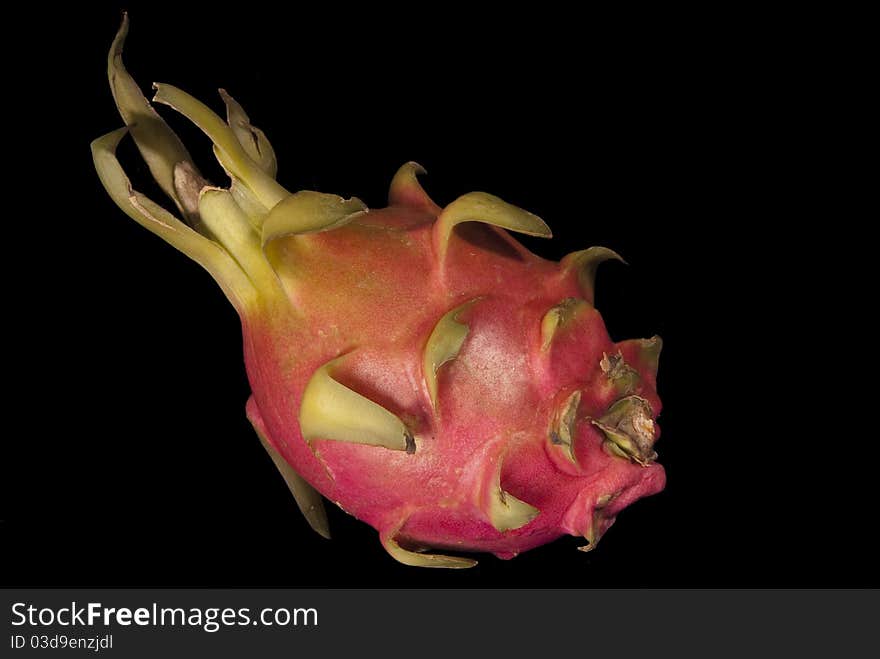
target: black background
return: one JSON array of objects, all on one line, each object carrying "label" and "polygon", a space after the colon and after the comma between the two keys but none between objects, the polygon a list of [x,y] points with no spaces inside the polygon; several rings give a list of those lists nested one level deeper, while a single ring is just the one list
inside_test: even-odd
[{"label": "black background", "polygon": [[[627,508],[594,552],[584,555],[570,537],[505,562],[486,555],[472,571],[432,571],[401,566],[385,555],[374,530],[331,507],[332,542],[311,533],[244,417],[248,388],[242,362],[239,320],[217,287],[199,267],[125,217],[107,198],[93,171],[87,144],[120,124],[106,83],[105,58],[123,7],[94,5],[12,20],[33,43],[8,60],[6,145],[18,169],[7,181],[7,196],[29,210],[6,221],[23,234],[5,245],[10,275],[8,326],[23,342],[8,341],[9,361],[27,367],[16,372],[3,464],[7,508],[0,527],[7,559],[0,583],[19,586],[808,586],[875,585],[879,582],[867,539],[871,517],[852,511],[862,501],[852,459],[865,440],[861,426],[824,424],[837,413],[808,398],[828,382],[817,376],[828,304],[818,290],[815,238],[804,226],[818,206],[800,175],[816,144],[797,100],[807,63],[778,46],[779,27],[737,29],[720,18],[664,14],[580,15],[507,9],[491,16],[417,4],[388,14],[333,5],[268,9],[248,2],[237,9],[128,3],[132,22],[126,64],[145,90],[154,79],[180,86],[220,111],[216,87],[225,87],[269,136],[278,155],[282,185],[358,196],[373,208],[383,205],[390,178],[402,162],[415,159],[430,171],[423,185],[441,205],[470,190],[486,190],[542,216],[555,231],[553,241],[523,240],[535,252],[553,260],[594,243],[612,247],[631,265],[605,264],[599,274],[597,301],[614,339],[663,336],[659,389],[664,405],[659,453],[669,478],[665,492]],[[204,171],[221,182],[205,137],[163,108]],[[131,145],[119,151],[135,185],[159,199]]]}]

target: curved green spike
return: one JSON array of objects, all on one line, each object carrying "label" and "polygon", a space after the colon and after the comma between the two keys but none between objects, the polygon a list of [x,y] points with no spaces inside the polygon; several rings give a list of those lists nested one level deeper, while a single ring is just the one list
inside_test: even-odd
[{"label": "curved green spike", "polygon": [[241,262],[243,254],[250,250],[260,253],[260,247],[259,238],[228,190],[214,187],[205,187],[199,193],[199,209],[205,225],[226,249]]},{"label": "curved green spike", "polygon": [[249,279],[229,253],[215,242],[200,234],[134,189],[115,156],[116,146],[129,129],[121,128],[93,141],[91,147],[95,167],[102,184],[111,198],[123,212],[140,224],[197,262],[210,273],[236,308],[241,310],[244,302],[252,298],[256,292]]},{"label": "curved green spike", "polygon": [[583,296],[592,304],[595,302],[594,288],[596,272],[600,263],[610,260],[617,260],[626,265],[626,261],[619,255],[609,248],[595,246],[566,255],[560,264],[564,277],[576,271]]},{"label": "curved green spike", "polygon": [[607,521],[602,511],[611,502],[621,493],[617,492],[612,494],[606,494],[598,497],[594,505],[589,528],[584,531],[584,538],[588,541],[588,545],[580,546],[576,548],[583,552],[590,552],[595,548],[602,535],[602,527],[605,523],[607,529]]},{"label": "curved green spike", "polygon": [[468,558],[412,551],[402,548],[397,540],[397,536],[404,523],[400,523],[389,530],[380,532],[380,540],[384,548],[394,559],[403,564],[418,567],[425,567],[458,569],[469,568],[478,564],[476,560]]},{"label": "curved green spike", "polygon": [[184,162],[197,174],[197,170],[193,164],[191,156],[179,138],[153,108],[125,67],[122,59],[123,49],[129,27],[128,15],[124,12],[122,22],[109,50],[107,63],[108,77],[114,101],[153,177],[163,191],[177,205],[179,210],[189,216],[193,204],[185,205],[175,184],[175,166]]},{"label": "curved green spike", "polygon": [[252,395],[246,404],[246,413],[261,443],[284,479],[300,510],[313,530],[326,539],[331,538],[327,516],[322,496],[301,476],[294,469],[274,448],[268,440],[265,424]]},{"label": "curved green spike", "polygon": [[390,186],[388,198],[389,206],[405,206],[425,211],[435,215],[440,212],[440,208],[428,195],[418,181],[417,176],[427,174],[426,170],[418,163],[410,161],[400,167],[393,178]]},{"label": "curved green spike", "polygon": [[264,132],[251,124],[248,116],[242,107],[234,98],[221,88],[219,92],[226,106],[227,112],[227,122],[240,143],[252,160],[270,177],[275,178],[277,173],[277,162],[274,150]]},{"label": "curved green spike", "polygon": [[539,515],[539,510],[502,489],[500,485],[491,489],[487,514],[492,525],[499,533],[514,530],[526,525]]},{"label": "curved green spike", "polygon": [[180,89],[168,84],[153,83],[156,91],[153,101],[170,106],[188,118],[206,134],[218,148],[216,152],[223,167],[246,185],[266,208],[271,208],[290,194],[284,188],[258,166],[241,144],[233,131],[222,119],[203,103]]},{"label": "curved green spike", "polygon": [[543,317],[541,323],[541,347],[542,351],[548,350],[554,337],[559,329],[563,327],[582,311],[590,307],[585,301],[577,298],[567,298],[557,305],[551,308]]},{"label": "curved green spike", "polygon": [[474,304],[477,300],[471,300],[451,310],[442,316],[435,326],[425,346],[423,361],[423,372],[434,410],[438,411],[437,398],[438,394],[437,373],[442,366],[457,356],[469,332],[468,326],[458,321],[458,317],[460,313]]},{"label": "curved green spike", "polygon": [[415,453],[415,442],[411,432],[398,417],[376,403],[350,389],[333,379],[332,372],[335,359],[316,370],[307,384],[301,402],[299,420],[303,438],[307,441],[318,439],[331,440],[378,446],[410,453]]},{"label": "curved green spike", "polygon": [[280,282],[262,250],[259,236],[229,190],[211,187],[202,188],[199,198],[199,212],[204,225],[234,258],[245,272],[261,294],[266,295],[274,293],[282,294]]},{"label": "curved green spike", "polygon": [[461,196],[443,209],[435,225],[433,237],[434,245],[441,263],[443,263],[453,229],[459,223],[475,221],[485,223],[523,234],[547,238],[552,237],[552,232],[542,219],[535,215],[484,192],[473,192]]},{"label": "curved green spike", "polygon": [[272,209],[263,222],[261,242],[264,248],[272,241],[286,236],[322,232],[342,227],[369,210],[364,203],[355,197],[347,200],[335,195],[305,190],[290,195]]},{"label": "curved green spike", "polygon": [[478,505],[488,521],[497,531],[502,533],[520,528],[533,520],[540,513],[538,509],[519,499],[502,488],[501,478],[504,460],[508,444],[500,437],[484,447],[486,451],[483,455],[487,460],[478,481],[477,498]]},{"label": "curved green spike", "polygon": [[573,463],[577,464],[574,448],[574,441],[575,425],[582,394],[581,390],[576,390],[568,397],[554,415],[549,433],[551,443],[565,447],[567,456]]}]

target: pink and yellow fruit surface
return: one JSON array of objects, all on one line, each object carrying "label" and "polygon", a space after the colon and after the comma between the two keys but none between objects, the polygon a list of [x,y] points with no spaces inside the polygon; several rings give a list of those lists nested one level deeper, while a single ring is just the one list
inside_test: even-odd
[{"label": "pink and yellow fruit surface", "polygon": [[[185,147],[151,105],[122,65],[121,53],[128,26],[126,18],[109,52],[108,70],[112,93],[126,126],[92,142],[94,165],[110,197],[133,219],[202,265],[216,279],[242,319],[246,369],[252,390],[246,412],[312,528],[329,538],[324,498],[377,529],[383,545],[396,560],[415,566],[468,567],[476,562],[453,552],[491,552],[504,559],[567,534],[584,537],[590,550],[626,505],[663,489],[666,479],[653,447],[659,432],[655,420],[662,406],[655,390],[660,338],[613,342],[594,303],[593,286],[597,265],[619,255],[597,246],[570,254],[558,263],[539,258],[519,244],[509,232],[550,238],[550,230],[540,218],[484,192],[471,192],[441,208],[419,187],[417,163],[405,163],[391,181],[388,207],[368,210],[361,201],[312,191],[290,192],[275,181],[276,155],[262,131],[254,127],[240,105],[221,89],[227,120],[173,85],[157,84],[154,101],[178,110],[207,134],[230,181],[226,188],[213,186],[200,175]],[[134,190],[115,156],[116,145],[128,134],[133,138],[157,183],[177,208],[175,215]]]}]

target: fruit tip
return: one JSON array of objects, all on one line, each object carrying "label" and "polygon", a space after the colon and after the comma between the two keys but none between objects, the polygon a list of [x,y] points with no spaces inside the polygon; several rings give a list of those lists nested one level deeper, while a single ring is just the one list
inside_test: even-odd
[{"label": "fruit tip", "polygon": [[121,21],[110,47],[109,54],[109,59],[112,60],[121,57],[124,45],[129,29],[129,21],[127,12],[123,10]]},{"label": "fruit tip", "polygon": [[170,85],[166,83],[156,82],[151,83],[151,87],[155,92],[151,100],[152,102],[166,104],[170,105],[166,100],[166,90]]},{"label": "fruit tip", "polygon": [[416,174],[421,175],[427,175],[427,171],[420,163],[411,160],[405,164],[410,167]]}]

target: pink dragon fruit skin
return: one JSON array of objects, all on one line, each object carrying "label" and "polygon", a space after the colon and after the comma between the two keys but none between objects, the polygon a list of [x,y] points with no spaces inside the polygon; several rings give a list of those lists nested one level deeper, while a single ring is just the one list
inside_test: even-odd
[{"label": "pink dragon fruit skin", "polygon": [[323,498],[377,529],[384,547],[400,562],[420,566],[469,567],[475,560],[435,551],[485,551],[506,559],[567,534],[584,537],[590,550],[625,506],[664,488],[665,476],[653,449],[661,404],[655,389],[660,338],[613,343],[592,300],[596,265],[619,256],[603,247],[574,252],[558,263],[539,258],[520,245],[507,231],[550,237],[550,231],[541,219],[485,193],[469,193],[440,209],[417,183],[420,166],[407,162],[392,180],[387,209],[369,210],[358,200],[307,191],[292,194],[275,182],[275,151],[226,92],[227,122],[178,89],[160,84],[154,101],[171,105],[206,131],[231,182],[228,189],[212,187],[201,177],[183,145],[145,99],[122,65],[121,52],[127,29],[126,18],[109,54],[109,78],[120,113],[159,185],[176,205],[183,221],[133,190],[113,153],[126,128],[98,139],[91,145],[96,168],[108,193],[127,214],[203,265],[221,285],[242,319],[246,368],[253,393],[246,412],[313,529],[329,538]]}]

